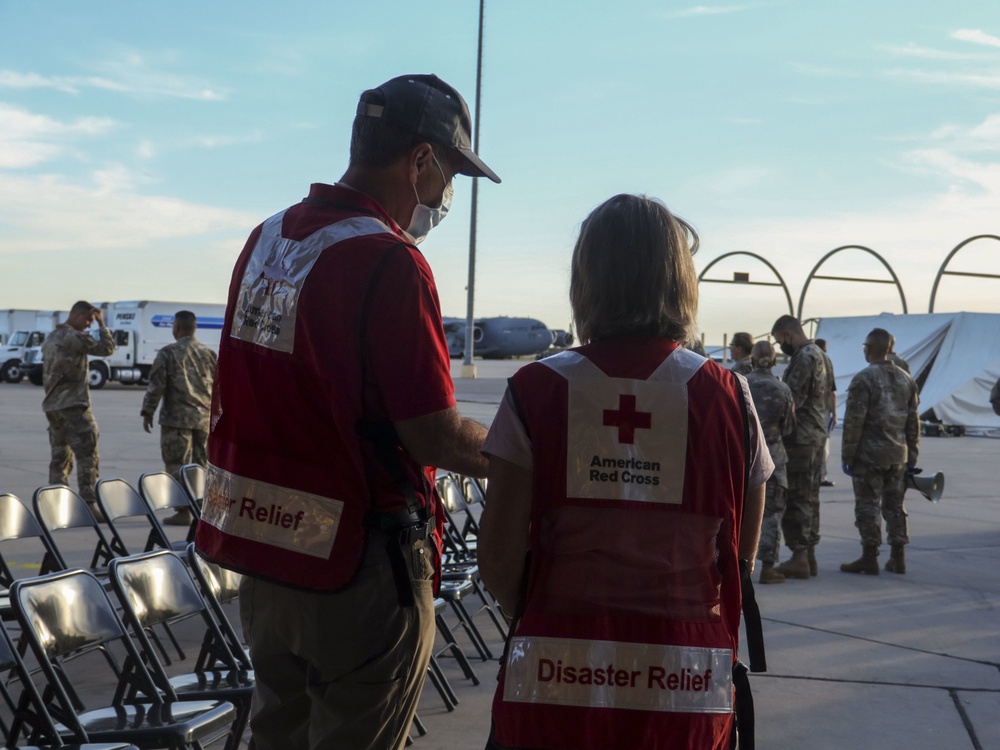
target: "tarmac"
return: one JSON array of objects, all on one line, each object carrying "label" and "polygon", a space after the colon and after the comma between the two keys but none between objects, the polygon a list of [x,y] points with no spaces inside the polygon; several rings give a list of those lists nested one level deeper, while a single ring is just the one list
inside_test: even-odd
[{"label": "tarmac", "polygon": [[[793,580],[755,588],[764,623],[768,672],[750,675],[756,712],[756,736],[758,748],[954,750],[994,750],[1000,748],[1000,500],[994,470],[1000,461],[1000,441],[986,437],[923,437],[920,466],[947,475],[943,500],[932,504],[912,490],[907,495],[911,542],[907,550],[907,574],[870,576],[841,574],[838,564],[857,558],[861,550],[853,519],[853,492],[839,468],[839,431],[833,432],[829,472],[835,487],[821,489],[821,542],[817,548],[820,575],[808,581]],[[469,750],[485,746],[498,660],[472,659],[479,685],[465,678],[451,658],[440,659],[460,703],[450,712],[428,682],[417,714],[428,733],[421,738],[413,730],[414,749]],[[0,492],[12,492],[28,503],[35,488],[47,483],[49,452],[40,390],[26,382],[0,385]],[[157,431],[147,436],[140,424],[141,387],[110,384],[91,395],[100,431],[101,475],[136,482],[142,472],[162,470]],[[458,379],[461,362],[452,362],[461,413],[489,425],[509,377],[524,361],[477,361],[477,379]],[[485,615],[475,619],[496,658],[502,649],[501,638]],[[473,654],[471,644],[449,616],[466,653]]]}]

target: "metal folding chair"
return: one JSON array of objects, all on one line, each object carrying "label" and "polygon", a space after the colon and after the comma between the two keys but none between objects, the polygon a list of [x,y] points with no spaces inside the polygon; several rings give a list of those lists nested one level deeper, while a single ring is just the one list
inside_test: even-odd
[{"label": "metal folding chair", "polygon": [[[110,567],[110,580],[123,608],[124,616],[141,651],[154,681],[167,700],[222,700],[231,702],[237,709],[236,717],[226,746],[227,750],[236,750],[248,721],[254,681],[230,650],[226,639],[182,560],[170,551],[161,550],[113,560]],[[175,625],[190,619],[199,619],[204,631],[201,641],[205,658],[199,660],[191,673],[168,675],[147,635],[154,625]]]},{"label": "metal folding chair", "polygon": [[[161,694],[136,644],[132,641],[101,583],[87,570],[72,570],[14,582],[11,589],[12,607],[46,684],[42,694],[44,707],[60,726],[60,736],[86,737],[93,742],[132,743],[144,748],[174,748],[197,747],[227,734],[237,715],[232,703],[217,700],[171,701]],[[88,709],[73,676],[87,675],[86,699],[103,703],[100,707]]]}]

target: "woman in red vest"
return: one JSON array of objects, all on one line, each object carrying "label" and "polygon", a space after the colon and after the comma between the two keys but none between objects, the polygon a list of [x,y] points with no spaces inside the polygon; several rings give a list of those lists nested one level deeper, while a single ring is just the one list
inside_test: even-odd
[{"label": "woman in red vest", "polygon": [[483,580],[513,623],[493,707],[491,747],[578,750],[585,748],[729,748],[734,725],[733,669],[737,658],[741,598],[739,560],[754,561],[766,482],[772,466],[744,380],[684,347],[694,339],[698,284],[692,258],[698,242],[694,230],[656,199],[620,194],[595,209],[583,224],[573,255],[570,298],[582,346],[525,366],[511,380],[484,448],[490,459],[488,490],[478,549]]}]

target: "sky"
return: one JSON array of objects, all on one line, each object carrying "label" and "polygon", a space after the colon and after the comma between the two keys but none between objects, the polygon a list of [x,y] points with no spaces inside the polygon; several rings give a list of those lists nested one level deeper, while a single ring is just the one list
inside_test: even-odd
[{"label": "sky", "polygon": [[[713,281],[749,272],[751,281],[778,281],[761,256],[782,276],[797,311],[804,282],[824,256],[842,246],[861,246],[881,256],[900,280],[909,312],[927,312],[934,278],[953,247],[976,234],[1000,235],[1000,3],[990,0],[874,0],[726,2],[485,0],[479,153],[504,182],[479,181],[474,314],[531,316],[554,328],[570,327],[567,268],[581,220],[602,201],[621,191],[655,196],[697,228],[701,239],[695,267]],[[346,169],[350,128],[360,92],[404,73],[437,73],[475,106],[478,4],[475,0],[382,0],[378,2],[138,2],[123,0],[0,0],[0,308],[66,309],[75,299],[224,302],[233,264],[253,226],[304,197],[311,182],[336,182]],[[445,316],[466,316],[472,179],[458,176],[452,210],[421,246],[435,273]],[[780,287],[726,285],[702,282],[699,323],[710,345],[740,329],[762,335],[788,307]],[[900,294],[890,283],[811,281],[801,314],[805,318],[904,311]],[[934,310],[1000,312],[1000,281],[948,275],[941,279]],[[889,280],[891,273],[872,253],[856,248],[834,254],[816,274]],[[948,265],[948,271],[1000,273],[1000,241],[983,238],[967,245]]]}]

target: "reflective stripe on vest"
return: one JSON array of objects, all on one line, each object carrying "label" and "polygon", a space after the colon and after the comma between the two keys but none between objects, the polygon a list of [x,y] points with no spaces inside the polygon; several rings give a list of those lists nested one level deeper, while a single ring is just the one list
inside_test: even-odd
[{"label": "reflective stripe on vest", "polygon": [[387,226],[375,218],[364,216],[355,216],[321,228],[305,239],[297,241],[280,236],[285,211],[271,217],[264,222],[261,233],[244,270],[230,336],[274,350],[289,353],[294,351],[298,298],[311,269],[324,250],[342,241],[358,237],[391,232]]},{"label": "reflective stripe on vest", "polygon": [[687,444],[688,408],[686,384],[707,360],[686,350],[678,349],[665,359],[646,380],[610,377],[588,359],[576,352],[569,351],[541,360],[543,364],[567,379],[569,397],[568,408],[566,485],[567,497],[677,504],[682,503]]},{"label": "reflective stripe on vest", "polygon": [[344,506],[343,501],[325,497],[240,476],[209,464],[206,474],[206,484],[202,520],[229,535],[279,547],[325,560],[330,556],[339,526]]},{"label": "reflective stripe on vest", "polygon": [[[333,245],[346,240],[378,234],[391,234],[389,228],[379,220],[366,216],[354,216],[321,228],[300,242],[280,236],[285,212],[280,212],[266,220],[245,268],[233,317],[231,336],[273,350],[290,353],[294,351],[298,299],[309,273],[322,253]],[[331,557],[345,504],[343,500],[318,495],[241,476],[209,464],[207,469],[205,499],[202,520],[226,534],[326,560]]]},{"label": "reflective stripe on vest", "polygon": [[728,713],[732,711],[732,672],[733,654],[730,649],[542,637],[513,637],[510,641],[503,696],[504,701],[663,712],[706,713]]}]

